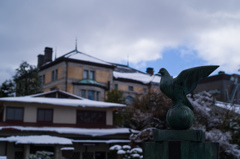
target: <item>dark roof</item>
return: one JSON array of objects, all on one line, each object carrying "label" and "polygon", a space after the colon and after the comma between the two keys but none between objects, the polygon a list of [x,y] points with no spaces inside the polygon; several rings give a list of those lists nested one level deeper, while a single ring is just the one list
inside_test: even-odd
[{"label": "dark roof", "polygon": [[198,83],[205,83],[214,81],[225,80],[230,80],[232,76],[233,77],[238,77],[239,79],[240,75],[235,74],[229,75],[230,74],[221,73],[221,74],[210,76],[204,79],[200,82]]},{"label": "dark roof", "polygon": [[76,49],[74,50],[69,52],[57,58],[53,61],[52,62],[48,62],[44,64],[40,67],[40,70],[42,70],[44,69],[52,66],[63,61],[67,61],[86,64],[97,66],[107,67],[114,68],[114,65],[110,63],[105,61],[89,55],[85,53],[81,52]]}]

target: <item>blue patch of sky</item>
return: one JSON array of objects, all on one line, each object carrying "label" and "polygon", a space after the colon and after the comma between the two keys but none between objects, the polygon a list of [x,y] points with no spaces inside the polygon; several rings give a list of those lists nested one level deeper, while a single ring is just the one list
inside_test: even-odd
[{"label": "blue patch of sky", "polygon": [[204,65],[206,64],[206,61],[198,57],[197,52],[197,51],[189,49],[189,48],[182,46],[181,46],[177,48],[168,48],[164,49],[161,59],[153,60],[155,61],[150,61],[146,62],[146,66],[145,68],[139,68],[140,70],[144,72],[146,71],[146,67],[151,67],[154,68],[154,73],[158,73],[159,69],[163,67],[167,69],[172,76],[177,76],[182,70],[193,67]]}]

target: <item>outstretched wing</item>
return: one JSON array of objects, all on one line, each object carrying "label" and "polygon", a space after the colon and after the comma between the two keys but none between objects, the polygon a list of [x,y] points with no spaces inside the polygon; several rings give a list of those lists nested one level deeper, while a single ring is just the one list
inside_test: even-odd
[{"label": "outstretched wing", "polygon": [[203,79],[210,75],[213,71],[217,69],[220,66],[214,65],[210,66],[204,66],[196,67],[184,70],[174,79],[175,84],[177,84],[182,87],[183,90],[185,94],[186,95],[192,92],[196,87],[198,82],[199,82]]}]

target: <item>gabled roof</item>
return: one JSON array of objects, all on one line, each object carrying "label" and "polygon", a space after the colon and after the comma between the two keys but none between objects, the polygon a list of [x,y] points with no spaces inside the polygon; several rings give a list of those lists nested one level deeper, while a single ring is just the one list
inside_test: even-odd
[{"label": "gabled roof", "polygon": [[83,98],[78,96],[64,91],[57,89],[55,90],[53,90],[46,92],[36,94],[30,95],[28,96],[33,97],[49,97],[49,95],[56,94],[59,96],[56,98],[61,98],[59,97],[60,93],[61,95],[66,97],[66,98],[81,99],[85,99]]},{"label": "gabled roof", "polygon": [[97,58],[89,55],[85,53],[81,52],[76,49],[72,51],[68,53],[67,53],[64,55],[58,58],[66,58],[76,60],[88,62],[95,63],[99,64],[112,66],[112,64],[103,60]]},{"label": "gabled roof", "polygon": [[42,70],[52,66],[63,61],[70,61],[84,64],[88,64],[98,66],[114,68],[114,67],[115,66],[110,63],[105,61],[89,55],[85,53],[78,51],[76,47],[75,50],[69,52],[55,59],[54,61],[48,62],[45,63],[40,66],[40,70]]},{"label": "gabled roof", "polygon": [[49,91],[51,92],[37,94],[28,96],[18,97],[10,97],[0,98],[0,103],[9,102],[31,103],[42,104],[47,104],[60,106],[75,107],[87,107],[110,108],[118,108],[127,106],[123,104],[122,104],[106,102],[96,101],[91,100],[80,97],[63,91],[57,90],[58,92],[62,92],[69,95],[70,96],[75,97],[75,99],[69,98],[60,98],[44,97],[43,95],[49,94],[55,92],[53,91]]}]

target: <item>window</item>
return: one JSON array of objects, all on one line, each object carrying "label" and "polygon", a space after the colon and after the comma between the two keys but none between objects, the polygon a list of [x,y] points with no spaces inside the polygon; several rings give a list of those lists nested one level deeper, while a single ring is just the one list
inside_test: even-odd
[{"label": "window", "polygon": [[118,89],[118,84],[115,84],[114,87],[117,91]]},{"label": "window", "polygon": [[53,69],[51,79],[52,81],[57,80],[58,76],[58,69],[54,70]]},{"label": "window", "polygon": [[88,90],[82,89],[81,92],[81,97],[86,98],[91,100],[95,100],[99,101],[100,96],[100,92],[99,92],[92,90]]},{"label": "window", "polygon": [[39,81],[41,86],[42,84],[42,80],[43,82],[42,77],[43,76],[39,76]]},{"label": "window", "polygon": [[51,80],[54,81],[55,80],[55,76],[54,75],[55,71],[52,71],[52,73]]},{"label": "window", "polygon": [[58,78],[58,69],[56,69],[55,72],[55,80],[59,79]]},{"label": "window", "polygon": [[86,90],[81,90],[81,97],[86,98]]},{"label": "window", "polygon": [[45,75],[43,75],[42,78],[42,84],[45,84]]},{"label": "window", "polygon": [[92,71],[84,70],[83,75],[83,79],[88,79],[95,80],[95,71]]},{"label": "window", "polygon": [[38,109],[37,112],[37,122],[50,122],[50,124],[53,120],[53,110],[51,109]]},{"label": "window", "polygon": [[99,96],[100,92],[96,92],[96,100],[99,101]]},{"label": "window", "polygon": [[128,91],[133,91],[133,86],[128,86]]},{"label": "window", "polygon": [[84,70],[83,74],[83,78],[86,79],[88,79],[88,70]]},{"label": "window", "polygon": [[143,93],[146,94],[147,93],[147,89],[145,88],[143,88]]},{"label": "window", "polygon": [[88,99],[93,100],[94,100],[94,97],[95,91],[91,90],[88,90]]},{"label": "window", "polygon": [[3,120],[4,111],[2,110],[4,110],[4,106],[2,106],[4,105],[0,106],[0,111],[1,109],[0,114],[0,122],[4,121]]},{"label": "window", "polygon": [[127,104],[131,104],[133,101],[133,97],[129,96],[128,95],[125,99],[125,103]]},{"label": "window", "polygon": [[105,126],[106,122],[106,112],[104,111],[88,111],[78,110],[77,113],[77,124],[87,124],[91,123],[100,124],[104,124]]},{"label": "window", "polygon": [[7,110],[6,116],[6,120],[11,121],[23,121],[23,108],[15,107],[8,107]]},{"label": "window", "polygon": [[94,71],[90,71],[90,78],[88,79],[95,80],[95,72]]},{"label": "window", "polygon": [[98,152],[95,152],[95,159],[105,159],[106,158],[105,155],[106,157],[106,152],[102,151]]}]

